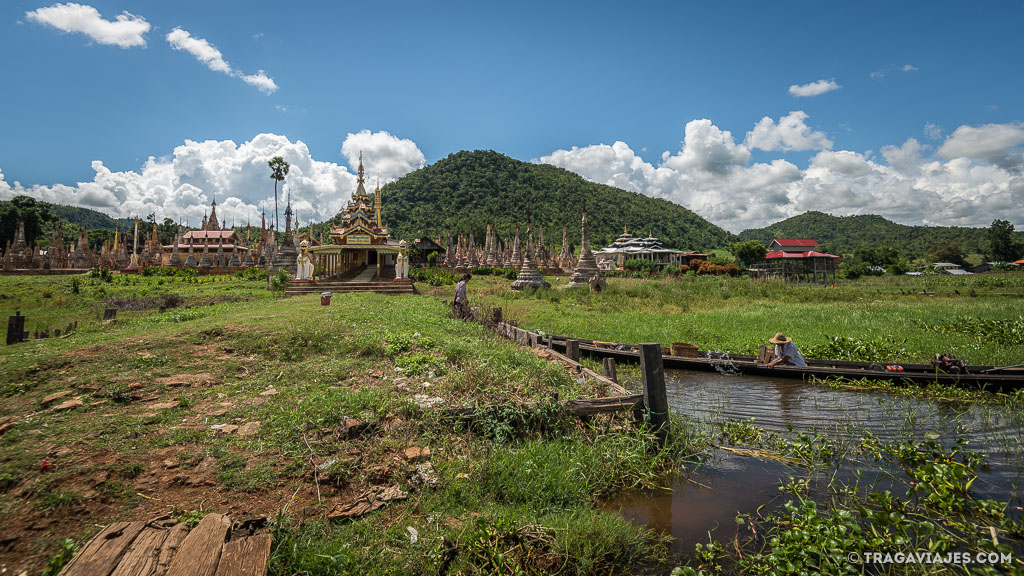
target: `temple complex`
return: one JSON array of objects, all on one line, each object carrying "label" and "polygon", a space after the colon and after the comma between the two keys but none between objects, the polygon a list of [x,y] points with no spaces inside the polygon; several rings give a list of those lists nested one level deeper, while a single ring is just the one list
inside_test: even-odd
[{"label": "temple complex", "polygon": [[603,270],[624,269],[626,261],[632,259],[640,259],[652,261],[661,266],[669,266],[688,265],[692,259],[706,259],[709,254],[694,252],[687,252],[666,247],[659,239],[650,235],[645,238],[635,237],[624,227],[623,234],[610,245],[594,253],[598,266]]},{"label": "temple complex", "polygon": [[[400,250],[399,242],[391,238],[382,221],[381,210],[382,206],[381,191],[378,184],[372,199],[365,190],[365,180],[363,162],[360,154],[357,181],[357,188],[351,199],[341,212],[341,226],[331,228],[328,243],[308,249],[315,267],[323,270],[324,279],[341,279],[355,277],[368,280],[381,280],[393,278],[396,258]],[[290,245],[286,238],[285,246]],[[293,266],[296,258],[292,258]]]},{"label": "temple complex", "polygon": [[522,265],[516,279],[511,285],[511,289],[516,290],[544,287],[550,287],[550,283],[546,281],[537,268],[533,261],[532,255],[534,251],[531,228],[528,225],[527,232],[527,245],[522,258]]}]

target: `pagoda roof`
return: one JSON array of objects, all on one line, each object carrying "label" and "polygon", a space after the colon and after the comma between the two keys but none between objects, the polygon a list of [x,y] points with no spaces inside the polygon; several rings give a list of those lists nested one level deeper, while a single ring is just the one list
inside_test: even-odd
[{"label": "pagoda roof", "polygon": [[229,238],[237,233],[232,230],[195,230],[186,232],[184,236],[186,238]]},{"label": "pagoda roof", "polygon": [[765,259],[786,258],[813,258],[818,257],[839,258],[839,256],[821,252],[814,251],[798,252],[776,251],[765,255]]},{"label": "pagoda roof", "polygon": [[780,246],[787,247],[805,247],[812,248],[819,245],[815,240],[806,238],[802,239],[794,238],[776,238],[772,241]]}]

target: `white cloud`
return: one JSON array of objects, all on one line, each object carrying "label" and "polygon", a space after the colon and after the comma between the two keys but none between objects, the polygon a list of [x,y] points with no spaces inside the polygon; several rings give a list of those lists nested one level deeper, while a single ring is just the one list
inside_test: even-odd
[{"label": "white cloud", "polygon": [[961,157],[984,159],[990,161],[995,161],[1016,156],[1019,160],[1021,152],[1019,148],[1024,141],[1024,123],[1011,123],[1009,124],[988,124],[976,127],[970,126],[962,126],[956,129],[936,152],[938,156],[949,159]]},{"label": "white cloud", "polygon": [[805,124],[805,120],[809,117],[804,111],[793,111],[788,115],[781,118],[777,124],[772,118],[766,116],[756,124],[753,130],[747,133],[745,144],[748,148],[770,151],[798,151],[831,149],[833,144],[823,132],[813,130]]},{"label": "white cloud", "polygon": [[170,46],[176,50],[184,51],[190,54],[213,71],[221,72],[233,77],[239,78],[251,85],[256,87],[262,92],[270,94],[277,90],[277,84],[260,69],[255,75],[247,75],[237,70],[233,69],[223,57],[222,53],[206,39],[194,37],[186,30],[176,27],[165,37]]},{"label": "white cloud", "polygon": [[25,13],[29,20],[52,27],[65,32],[84,34],[97,43],[127,48],[146,45],[145,35],[152,27],[144,18],[125,12],[117,16],[115,21],[105,20],[95,7],[74,3],[57,4]]},{"label": "white cloud", "polygon": [[674,201],[690,208],[707,219],[734,232],[753,227],[761,227],[811,209],[840,215],[878,214],[904,224],[988,226],[995,216],[1024,224],[1024,177],[1007,160],[1024,139],[1017,124],[978,128],[960,127],[934,156],[928,154],[930,148],[912,138],[898,146],[885,146],[881,150],[882,161],[873,160],[869,153],[824,149],[811,158],[805,170],[779,158],[766,163],[750,163],[751,136],[744,144],[736,144],[728,131],[720,130],[707,119],[687,123],[683,145],[677,153],[665,152],[657,164],[644,160],[623,142],[558,150],[538,160],[571,170],[590,180]]},{"label": "white cloud", "polygon": [[825,79],[802,85],[791,85],[788,92],[795,97],[812,97],[821,95],[838,89],[842,87],[836,83],[834,79],[824,80]]},{"label": "white cloud", "polygon": [[870,77],[874,80],[882,80],[891,72],[895,70],[906,72],[913,72],[918,71],[917,67],[911,64],[905,64],[901,66],[896,66],[890,65],[880,70],[874,71],[870,73]]},{"label": "white cloud", "polygon": [[[167,217],[198,224],[212,201],[216,197],[218,216],[241,224],[250,218],[258,224],[261,210],[267,210],[268,223],[273,222],[274,188],[267,162],[273,156],[281,156],[290,163],[290,170],[279,192],[279,212],[282,216],[288,196],[303,226],[313,217],[317,221],[324,221],[336,215],[355,190],[357,176],[344,165],[315,160],[304,143],[273,134],[261,134],[240,145],[228,140],[186,141],[165,158],[149,158],[138,171],[113,172],[99,160],[92,162],[93,180],[72,185],[34,186],[26,187],[17,182],[9,185],[0,171],[0,200],[23,194],[50,202],[98,209],[115,216],[147,215],[154,212],[158,218]],[[371,145],[365,148],[364,161],[368,174],[375,174],[380,163],[382,180],[401,177],[403,168],[423,166],[423,155],[413,143],[389,135],[385,132],[369,133],[350,134],[345,142],[362,139]]]},{"label": "white cloud", "polygon": [[382,184],[396,179],[408,173],[423,167],[425,163],[425,157],[412,140],[397,138],[385,131],[373,133],[368,130],[363,130],[355,134],[349,133],[342,145],[341,152],[354,172],[358,166],[360,153],[362,153],[364,166],[367,171],[366,177],[375,181],[379,177]]},{"label": "white cloud", "polygon": [[926,123],[923,131],[925,135],[929,138],[934,140],[941,139],[943,134],[943,128],[933,123]]}]

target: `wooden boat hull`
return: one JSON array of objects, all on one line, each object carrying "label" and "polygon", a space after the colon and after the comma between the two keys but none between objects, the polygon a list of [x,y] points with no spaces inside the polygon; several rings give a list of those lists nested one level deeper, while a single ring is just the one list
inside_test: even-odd
[{"label": "wooden boat hull", "polygon": [[[755,356],[738,354],[714,358],[704,355],[696,357],[663,355],[664,368],[670,369],[727,372],[783,378],[806,379],[811,378],[843,377],[850,379],[870,379],[921,384],[934,383],[1006,392],[1024,388],[1024,371],[1017,370],[1000,372],[982,373],[993,368],[986,366],[969,366],[966,374],[943,373],[935,370],[932,366],[923,364],[901,364],[903,371],[886,370],[884,365],[864,362],[809,359],[807,367],[779,366],[772,368],[757,362]],[[580,354],[592,358],[613,358],[620,363],[639,363],[639,353],[629,349],[620,350],[596,344],[592,341],[580,340]],[[560,351],[565,351],[565,338],[549,337],[553,348]]]}]

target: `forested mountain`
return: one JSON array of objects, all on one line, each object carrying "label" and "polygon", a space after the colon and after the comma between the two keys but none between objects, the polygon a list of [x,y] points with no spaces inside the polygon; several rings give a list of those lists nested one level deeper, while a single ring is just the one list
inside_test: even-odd
[{"label": "forested mountain", "polygon": [[24,221],[26,239],[30,245],[39,242],[41,248],[47,248],[53,230],[59,226],[66,242],[77,242],[83,227],[88,228],[89,242],[91,246],[98,247],[104,240],[113,238],[115,228],[130,236],[134,223],[133,219],[115,219],[103,213],[91,209],[51,204],[26,196],[17,196],[8,201],[0,201],[0,246],[5,248],[8,241],[13,240],[19,222]]},{"label": "forested mountain", "polygon": [[116,228],[123,230],[131,229],[134,224],[134,220],[130,218],[115,219],[101,212],[91,209],[60,205],[49,205],[54,215],[73,224],[86,227],[90,229],[114,230]]},{"label": "forested mountain", "polygon": [[[966,253],[985,253],[989,247],[987,228],[912,226],[895,223],[877,215],[834,216],[816,211],[812,211],[786,219],[764,228],[744,230],[739,236],[744,240],[756,240],[767,243],[774,238],[812,238],[832,253],[851,254],[858,249],[868,249],[881,246],[895,248],[905,257],[910,259],[923,257],[934,246],[942,241],[958,244]],[[1024,240],[1024,233],[1016,232],[1018,239]]]},{"label": "forested mountain", "polygon": [[525,233],[527,220],[543,225],[546,244],[560,244],[562,225],[567,226],[569,242],[579,246],[581,208],[586,200],[592,245],[597,249],[611,242],[627,228],[631,234],[658,237],[669,247],[687,250],[703,250],[726,246],[737,239],[734,235],[714,225],[682,206],[666,201],[587,181],[578,175],[558,167],[523,162],[492,151],[461,151],[386,185],[383,189],[383,215],[393,237],[407,239],[422,235],[429,236],[473,232],[479,242],[484,239],[487,222],[492,222],[502,238],[509,238],[516,224]]}]

